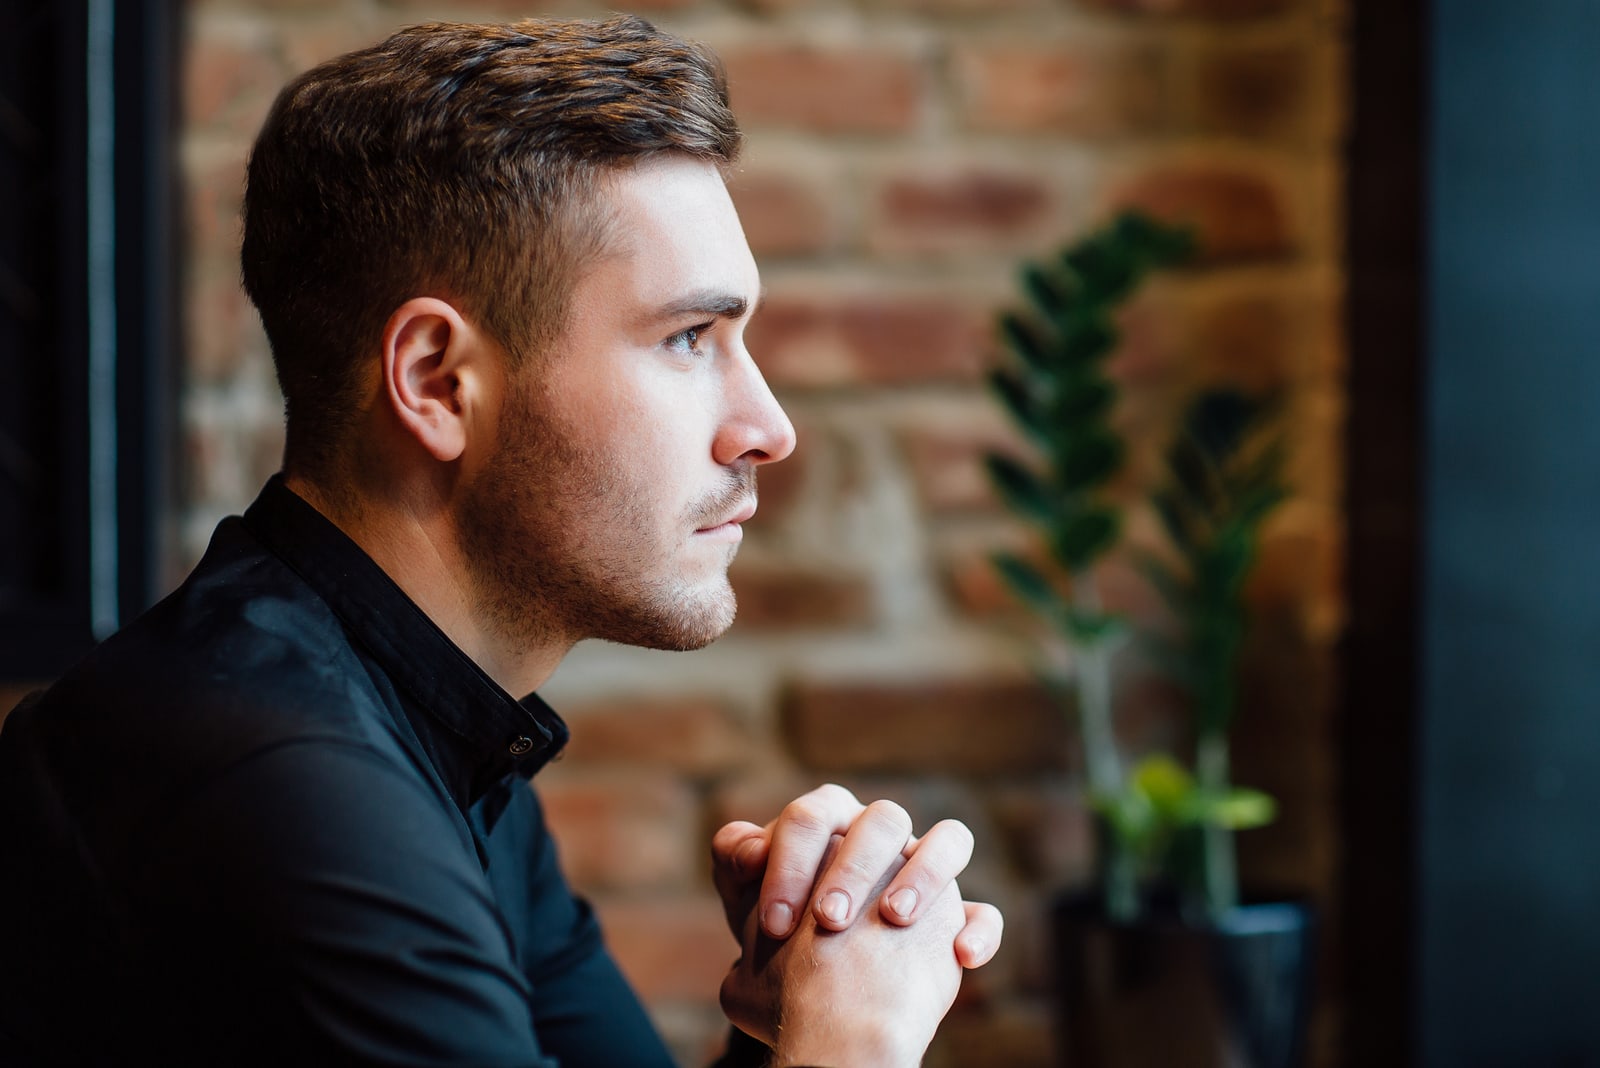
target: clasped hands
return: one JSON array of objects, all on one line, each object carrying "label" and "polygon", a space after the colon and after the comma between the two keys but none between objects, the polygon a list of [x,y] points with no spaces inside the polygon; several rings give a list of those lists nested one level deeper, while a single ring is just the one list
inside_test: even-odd
[{"label": "clasped hands", "polygon": [[944,820],[917,838],[905,809],[887,800],[865,805],[841,786],[825,785],[794,800],[766,827],[738,820],[721,828],[712,839],[713,877],[741,954],[722,985],[722,1005],[732,1023],[773,1049],[772,1065],[892,1066],[917,1064],[959,989],[961,970],[986,964],[998,948],[1004,921],[992,904],[962,901],[955,880],[970,860],[974,839],[965,824]]}]

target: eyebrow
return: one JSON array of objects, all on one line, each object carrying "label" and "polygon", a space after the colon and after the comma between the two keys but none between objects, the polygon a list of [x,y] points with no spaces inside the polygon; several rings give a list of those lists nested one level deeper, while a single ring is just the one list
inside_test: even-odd
[{"label": "eyebrow", "polygon": [[[705,315],[721,318],[738,319],[753,311],[744,297],[707,290],[691,293],[658,309],[658,316],[663,319],[668,319],[691,315]],[[757,298],[756,309],[764,299],[766,293],[764,286]]]}]

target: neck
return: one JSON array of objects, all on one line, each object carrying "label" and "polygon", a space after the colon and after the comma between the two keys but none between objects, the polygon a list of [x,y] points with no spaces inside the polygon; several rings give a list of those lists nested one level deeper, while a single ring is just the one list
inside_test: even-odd
[{"label": "neck", "polygon": [[454,643],[508,693],[520,698],[536,689],[549,678],[574,642],[560,635],[533,638],[507,633],[478,609],[472,575],[462,551],[454,513],[437,495],[396,492],[337,494],[326,492],[313,479],[286,473],[285,485],[326,517],[357,544]]}]

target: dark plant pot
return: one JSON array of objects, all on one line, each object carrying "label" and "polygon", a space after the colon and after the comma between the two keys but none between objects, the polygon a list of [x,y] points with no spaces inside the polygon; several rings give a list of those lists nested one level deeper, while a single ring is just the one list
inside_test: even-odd
[{"label": "dark plant pot", "polygon": [[1058,899],[1053,912],[1058,988],[1057,1020],[1063,1064],[1086,1068],[1292,1068],[1302,1063],[1313,982],[1315,923],[1309,905],[1282,902],[1242,905],[1214,926],[1190,926],[1169,909],[1127,925],[1105,920],[1097,902],[1078,896]]}]

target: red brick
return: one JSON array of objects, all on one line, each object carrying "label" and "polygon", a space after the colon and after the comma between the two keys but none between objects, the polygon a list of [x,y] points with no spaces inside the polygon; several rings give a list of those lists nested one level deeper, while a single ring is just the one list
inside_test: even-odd
[{"label": "red brick", "polygon": [[811,435],[803,421],[795,419],[797,443],[795,451],[782,461],[762,465],[758,470],[758,510],[756,518],[746,526],[747,536],[763,537],[783,524],[785,518],[792,514],[803,493],[812,460]]},{"label": "red brick", "polygon": [[929,382],[978,382],[992,347],[991,308],[964,295],[930,293],[883,294],[873,297],[846,295],[772,295],[751,323],[748,333],[749,345],[772,385],[784,387],[897,386]]},{"label": "red brick", "polygon": [[[1003,582],[993,564],[991,549],[959,551],[947,557],[944,564],[947,585],[958,607],[967,614],[980,618],[1007,615],[1021,616],[1029,611]],[[1093,576],[1107,610],[1141,621],[1156,621],[1164,618],[1165,612],[1149,584],[1130,561],[1119,555],[1111,555],[1096,564]],[[1026,540],[1029,547],[1021,549],[1022,555],[1047,572],[1059,573],[1035,535],[1030,532]],[[1063,590],[1070,588],[1070,583],[1064,576],[1060,579]]]},{"label": "red brick", "polygon": [[182,499],[192,503],[199,502],[219,515],[221,508],[242,509],[267,478],[281,466],[283,431],[281,421],[274,417],[269,424],[225,415],[209,415],[202,420],[190,416],[182,432],[184,464],[180,465],[184,481]]},{"label": "red brick", "polygon": [[1276,294],[1243,293],[1214,302],[1196,311],[1188,348],[1188,365],[1209,383],[1225,382],[1255,392],[1282,389],[1292,382],[1298,369],[1299,323],[1304,311]]},{"label": "red brick", "polygon": [[364,18],[340,18],[329,20],[304,20],[296,23],[292,32],[285,34],[282,41],[283,59],[291,76],[337,56],[378,43],[399,26],[391,25],[376,25]]},{"label": "red brick", "polygon": [[982,421],[954,421],[941,426],[921,427],[902,433],[901,443],[924,510],[936,516],[994,512],[1000,504],[983,466],[983,457],[992,450],[1015,454],[1018,450],[1017,434],[998,424],[997,412],[995,418]]},{"label": "red brick", "polygon": [[872,592],[862,577],[812,569],[759,564],[740,560],[729,572],[738,603],[735,625],[741,633],[759,629],[794,628],[821,628],[859,626],[871,621]]},{"label": "red brick", "polygon": [[1286,422],[1290,430],[1289,451],[1285,474],[1286,480],[1294,489],[1297,506],[1308,510],[1323,509],[1319,516],[1337,514],[1342,506],[1344,491],[1344,435],[1346,431],[1345,404],[1342,392],[1330,389],[1303,392],[1292,398]]},{"label": "red brick", "polygon": [[710,888],[694,896],[639,899],[595,899],[607,946],[626,977],[646,1002],[695,999],[716,1003],[722,979],[739,955],[739,948],[730,932],[719,900]]},{"label": "red brick", "polygon": [[243,486],[235,487],[230,496],[238,498],[247,504],[265,481],[281,469],[284,444],[284,429],[281,419],[273,415],[268,423],[246,430],[246,472]]},{"label": "red brick", "polygon": [[917,63],[903,54],[882,50],[795,45],[772,45],[726,49],[722,53],[729,78],[731,104],[746,126],[781,126],[829,133],[886,134],[907,132],[915,122],[925,79]]},{"label": "red brick", "polygon": [[189,238],[198,245],[232,250],[236,248],[241,235],[240,218],[245,173],[243,155],[235,155],[221,163],[200,169],[192,169],[185,175],[189,202]]},{"label": "red brick", "polygon": [[259,126],[283,81],[283,70],[272,55],[270,42],[264,38],[251,41],[237,41],[206,33],[197,33],[189,43],[184,56],[184,100],[185,122],[191,128],[217,127],[241,134],[253,134]]},{"label": "red brick", "polygon": [[1066,713],[1037,683],[995,680],[950,680],[890,683],[806,681],[796,684],[784,701],[781,718],[795,758],[811,768],[831,772],[1000,774],[1059,769],[1067,765],[1072,748]]},{"label": "red brick", "polygon": [[1312,92],[1312,80],[1318,73],[1311,50],[1297,41],[1257,43],[1218,42],[1202,49],[1180,61],[1172,99],[1178,128],[1208,135],[1231,135],[1249,137],[1282,137],[1302,131],[1306,126]]},{"label": "red brick", "polygon": [[958,51],[953,62],[965,124],[972,129],[1016,133],[1062,133],[1102,136],[1150,128],[1159,123],[1164,58],[1147,46],[1124,45],[1101,39],[1054,43],[1050,45],[1020,44],[971,46]]},{"label": "red brick", "polygon": [[623,773],[557,766],[540,776],[538,792],[545,805],[552,834],[559,845],[564,870],[574,885],[587,891],[602,888],[634,888],[682,885],[693,878],[706,848],[694,798],[687,785],[666,773],[649,773],[636,769]]},{"label": "red brick", "polygon": [[218,383],[238,373],[248,350],[262,346],[245,344],[259,332],[258,319],[234,272],[225,273],[220,267],[206,272],[204,276],[191,281],[185,311],[187,338],[186,371],[191,381],[200,384]]},{"label": "red brick", "polygon": [[[612,9],[583,0],[547,0],[543,4],[532,6],[522,0],[473,0],[470,10],[476,14],[495,16],[513,20],[534,16],[541,17],[553,15],[589,17],[605,17]],[[437,0],[384,0],[385,6],[405,11],[413,11],[426,18],[451,17],[449,5],[442,4]],[[679,12],[692,9],[707,0],[630,0],[625,10],[643,12]]]},{"label": "red brick", "polygon": [[1293,6],[1296,0],[1077,0],[1083,6],[1097,9],[1145,14],[1196,17],[1201,18],[1238,18],[1271,14],[1283,11]]},{"label": "red brick", "polygon": [[799,11],[810,10],[814,8],[816,0],[736,0],[737,5],[741,8],[760,15],[769,16],[786,14]]},{"label": "red brick", "polygon": [[1303,634],[1306,629],[1306,613],[1317,604],[1342,604],[1343,538],[1338,528],[1291,521],[1298,517],[1279,514],[1264,530],[1255,567],[1247,584],[1246,596],[1254,612],[1289,613],[1297,617],[1296,630]]},{"label": "red brick", "polygon": [[251,9],[258,11],[262,10],[271,11],[275,13],[288,13],[316,9],[326,9],[329,5],[327,0],[252,0]]},{"label": "red brick", "polygon": [[924,15],[957,15],[990,16],[1005,13],[1037,11],[1048,6],[1051,0],[866,0],[867,8]]},{"label": "red brick", "polygon": [[1190,162],[1159,165],[1127,181],[1111,197],[1117,207],[1139,208],[1167,222],[1192,228],[1198,239],[1200,256],[1209,262],[1278,258],[1292,252],[1296,243],[1279,186],[1258,171],[1225,165]]},{"label": "red brick", "polygon": [[1014,869],[1033,882],[1046,886],[1070,884],[1085,881],[1093,870],[1094,831],[1087,801],[1082,792],[1056,777],[1043,782],[1031,782],[1005,788],[992,799],[989,812],[1001,839],[995,845],[1004,850]]},{"label": "red brick", "polygon": [[[1051,1016],[1043,1004],[986,1007],[981,1011],[953,1011],[940,1026],[923,1062],[925,1068],[966,1068],[977,1065],[1003,1065],[1007,1068],[1054,1068],[1061,1063],[1055,1048]],[[962,991],[974,976],[982,973],[968,973]],[[1009,951],[1009,932],[1001,952]]]},{"label": "red brick", "polygon": [[1165,381],[1189,390],[1205,385],[1228,383],[1254,392],[1282,389],[1298,379],[1302,365],[1304,321],[1311,312],[1303,302],[1280,292],[1251,289],[1211,295],[1154,294],[1131,303],[1123,319],[1126,343],[1114,359],[1113,368],[1120,380],[1155,385]]},{"label": "red brick", "polygon": [[1170,678],[1137,661],[1140,650],[1136,646],[1118,660],[1118,674],[1114,684],[1116,706],[1115,733],[1120,750],[1134,760],[1156,753],[1183,754],[1192,733],[1192,702],[1189,694]]},{"label": "red brick", "polygon": [[821,784],[815,776],[799,774],[788,768],[780,769],[749,767],[737,778],[718,785],[710,800],[708,807],[711,826],[717,827],[734,820],[751,822],[763,825],[775,819],[787,804]]},{"label": "red brick", "polygon": [[704,775],[739,767],[748,760],[753,743],[748,729],[728,708],[710,699],[623,699],[562,709],[572,731],[572,739],[563,755],[563,764],[642,765]]},{"label": "red brick", "polygon": [[753,252],[759,258],[802,257],[829,251],[836,243],[836,227],[831,217],[831,204],[824,190],[796,176],[769,172],[741,172],[730,183],[729,189]]},{"label": "red brick", "polygon": [[909,254],[996,249],[1020,252],[1032,247],[1039,232],[1054,229],[1056,205],[1049,186],[1038,174],[1022,174],[983,169],[968,169],[951,173],[903,175],[890,178],[878,190],[873,221],[868,233],[869,246],[880,253]]}]

